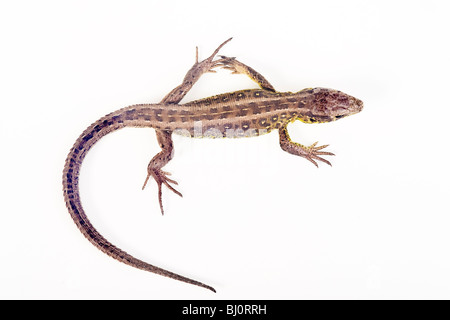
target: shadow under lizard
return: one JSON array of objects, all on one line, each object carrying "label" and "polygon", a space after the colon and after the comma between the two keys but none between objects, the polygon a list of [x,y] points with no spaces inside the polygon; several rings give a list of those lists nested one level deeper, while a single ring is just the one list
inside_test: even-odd
[{"label": "shadow under lizard", "polygon": [[[296,120],[308,123],[320,123],[333,121],[360,112],[363,107],[362,101],[337,90],[322,88],[308,88],[295,93],[287,92],[279,92],[259,73],[234,58],[222,56],[215,58],[219,51],[231,38],[219,46],[209,58],[198,62],[198,49],[195,64],[187,73],[181,85],[175,88],[158,104],[142,104],[126,107],[111,113],[99,119],[86,129],[75,142],[67,157],[63,172],[63,189],[66,205],[73,220],[84,236],[96,247],[110,256],[128,265],[174,279],[215,291],[213,287],[152,265],[136,258],[115,246],[103,237],[91,224],[82,207],[79,192],[79,175],[83,159],[91,147],[100,139],[107,134],[125,127],[149,127],[155,129],[158,142],[162,150],[152,158],[147,168],[148,174],[144,183],[143,190],[150,177],[157,181],[159,206],[164,215],[161,189],[163,184],[176,194],[181,195],[172,185],[177,185],[176,181],[168,177],[169,173],[161,170],[173,157],[172,133],[176,133],[196,137],[199,129],[202,136],[215,138],[219,137],[234,138],[257,136],[278,129],[281,148],[285,151],[305,158],[318,167],[317,160],[332,165],[329,161],[320,156],[330,156],[334,154],[323,150],[327,145],[317,146],[317,142],[308,147],[290,140],[286,125]],[[178,104],[201,76],[217,67],[230,70],[236,74],[245,74],[257,83],[261,89],[245,90],[222,94],[184,104]]]}]

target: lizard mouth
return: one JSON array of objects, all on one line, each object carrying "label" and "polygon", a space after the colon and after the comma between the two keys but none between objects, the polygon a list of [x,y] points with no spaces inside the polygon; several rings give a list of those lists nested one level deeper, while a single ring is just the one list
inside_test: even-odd
[{"label": "lizard mouth", "polygon": [[355,105],[356,103],[356,113],[362,111],[362,110],[364,106],[364,105],[363,101],[355,98],[356,102]]},{"label": "lizard mouth", "polygon": [[361,112],[364,106],[364,105],[363,101],[356,98],[353,98],[352,100],[351,106],[349,109],[349,115],[352,115]]}]

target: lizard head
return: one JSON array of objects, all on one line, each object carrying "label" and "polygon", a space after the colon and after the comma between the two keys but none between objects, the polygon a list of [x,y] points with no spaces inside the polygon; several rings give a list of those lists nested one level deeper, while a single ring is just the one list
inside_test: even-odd
[{"label": "lizard head", "polygon": [[302,101],[299,106],[302,110],[298,119],[307,123],[317,123],[334,121],[344,117],[358,113],[363,109],[363,101],[337,90],[322,88],[315,88],[313,89],[306,89],[300,92],[303,93],[307,93],[306,101]]}]

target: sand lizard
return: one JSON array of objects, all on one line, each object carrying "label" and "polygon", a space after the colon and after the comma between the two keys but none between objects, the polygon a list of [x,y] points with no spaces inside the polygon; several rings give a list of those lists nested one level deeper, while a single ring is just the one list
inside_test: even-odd
[{"label": "sand lizard", "polygon": [[[317,147],[317,142],[308,147],[291,141],[286,126],[297,119],[307,123],[319,123],[333,121],[360,112],[363,107],[362,101],[337,90],[322,88],[308,88],[295,93],[287,92],[279,92],[258,72],[235,59],[223,56],[216,57],[219,51],[231,38],[219,46],[209,58],[199,62],[197,49],[196,62],[186,75],[181,85],[175,88],[158,104],[144,104],[129,106],[111,113],[99,119],[86,129],[77,140],[68,154],[63,172],[63,189],[66,205],[76,225],[88,240],[103,252],[120,261],[131,266],[215,291],[213,287],[149,264],[130,255],[107,241],[92,225],[84,212],[80,199],[78,181],[82,162],[89,149],[100,139],[107,134],[125,127],[149,127],[155,129],[158,142],[162,150],[151,159],[147,169],[148,173],[143,188],[151,176],[157,182],[159,205],[163,214],[161,188],[163,184],[181,197],[180,192],[173,187],[177,182],[167,177],[169,174],[161,169],[173,158],[172,132],[191,136],[220,137],[235,138],[257,136],[278,129],[281,148],[285,151],[305,158],[318,167],[317,160],[331,165],[329,161],[321,157],[334,155],[330,152],[322,151],[327,145]],[[183,104],[178,104],[201,76],[207,72],[214,72],[217,67],[228,69],[235,73],[246,74],[259,85],[261,89],[243,90],[219,95]]]}]

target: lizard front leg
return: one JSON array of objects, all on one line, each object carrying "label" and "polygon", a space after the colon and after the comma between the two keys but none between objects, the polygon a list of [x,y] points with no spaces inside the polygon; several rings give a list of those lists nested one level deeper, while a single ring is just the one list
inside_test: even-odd
[{"label": "lizard front leg", "polygon": [[267,90],[273,92],[277,92],[274,88],[265,77],[252,68],[246,65],[232,57],[221,56],[221,60],[217,63],[224,69],[231,70],[233,74],[243,74],[248,76],[252,80],[256,82],[262,89]]},{"label": "lizard front leg", "polygon": [[[148,173],[142,189],[144,189],[150,177],[154,178],[158,185],[158,197],[161,213],[164,214],[162,202],[162,184],[166,185],[169,189],[181,197],[183,195],[171,186],[170,183],[178,185],[177,182],[166,176],[171,174],[162,170],[162,169],[173,157],[174,151],[172,137],[171,139],[172,132],[164,130],[156,130],[157,139],[162,151],[153,157],[150,162],[147,169]],[[163,104],[178,104],[197,81],[204,73],[213,72],[212,69],[218,66],[222,59],[214,60],[215,57],[219,51],[225,44],[231,40],[231,38],[221,44],[213,53],[210,57],[198,63],[198,48],[196,51],[196,61],[192,68],[187,73],[181,85],[180,85],[173,89],[170,93],[166,95],[160,103]]]},{"label": "lizard front leg", "polygon": [[307,147],[295,142],[291,141],[290,137],[287,131],[287,125],[280,128],[279,131],[280,145],[283,150],[292,154],[300,156],[305,158],[311,162],[318,168],[318,164],[315,160],[321,161],[331,166],[331,163],[327,160],[319,156],[323,155],[331,155],[329,156],[335,155],[330,152],[320,151],[329,145],[325,145],[316,147],[317,141],[311,145]]}]

